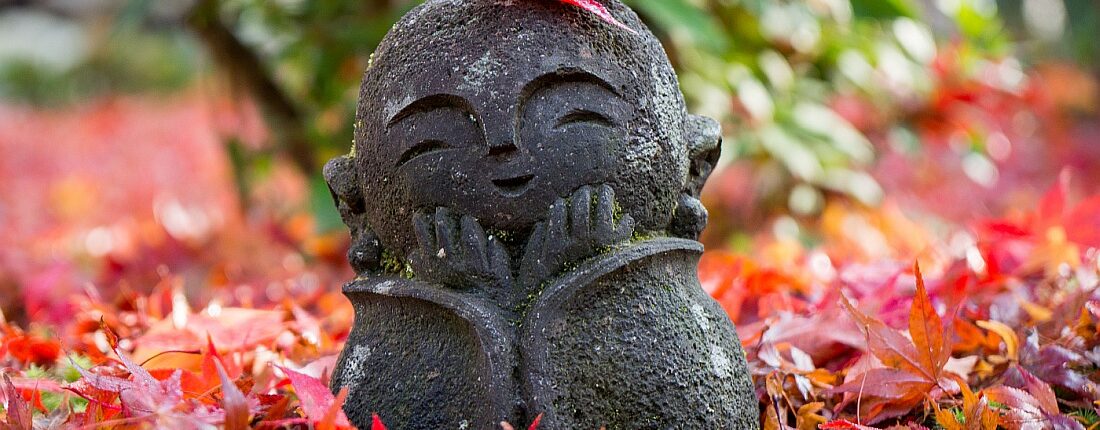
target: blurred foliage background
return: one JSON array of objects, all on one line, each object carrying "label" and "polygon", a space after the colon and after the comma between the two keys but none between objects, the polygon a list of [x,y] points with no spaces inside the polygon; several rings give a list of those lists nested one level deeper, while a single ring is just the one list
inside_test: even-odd
[{"label": "blurred foliage background", "polygon": [[[273,271],[295,273],[294,287],[324,285],[347,274],[340,261],[344,235],[318,171],[324,161],[349,149],[359,80],[371,53],[394,21],[418,2],[405,0],[0,0],[0,118],[0,146],[8,155],[0,175],[36,180],[1,189],[0,217],[15,248],[0,255],[0,281],[17,289],[54,291],[61,285],[153,278],[162,271],[194,273],[187,282],[197,286],[251,284],[256,293],[235,300],[279,299],[270,286]],[[709,246],[749,250],[755,235],[765,233],[809,244],[823,240],[822,222],[849,231],[876,220],[846,216],[849,211],[899,209],[928,229],[942,222],[963,223],[1033,201],[1065,171],[1075,176],[1081,194],[1095,192],[1100,181],[1100,125],[1097,120],[1100,67],[1100,3],[1089,0],[628,0],[659,35],[678,71],[691,110],[721,120],[726,136],[721,166],[704,194],[713,219],[705,239]],[[70,167],[39,176],[40,164],[66,156],[86,165],[142,145],[167,156],[132,156],[117,179],[104,179],[88,169],[83,188]],[[160,124],[144,135],[116,131],[102,136],[102,147],[91,153],[75,134],[100,131],[113,121]],[[157,188],[142,200],[112,199],[110,191],[149,181]],[[266,240],[219,253],[234,231],[262,231]],[[868,253],[921,251],[882,245],[865,236],[860,245]],[[298,276],[328,262],[334,269],[310,283]],[[139,233],[146,217],[167,234]],[[99,196],[82,206],[69,207],[89,194]],[[197,148],[203,149],[207,163],[193,162]],[[204,114],[195,117],[179,114],[197,106]],[[227,197],[213,191],[222,184],[233,191]],[[119,218],[137,218],[121,228]],[[87,117],[90,125],[66,120]],[[14,203],[39,198],[42,204]],[[158,254],[157,263],[140,263]]]}]

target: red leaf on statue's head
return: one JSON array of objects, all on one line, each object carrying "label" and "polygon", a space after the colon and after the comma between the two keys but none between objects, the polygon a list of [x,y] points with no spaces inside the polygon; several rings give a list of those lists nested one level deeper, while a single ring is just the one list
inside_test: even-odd
[{"label": "red leaf on statue's head", "polygon": [[[538,430],[542,418],[544,414],[540,413],[532,422],[528,429],[529,430]],[[502,421],[499,425],[502,430],[515,430],[515,427],[510,424],[510,423],[506,421]]]},{"label": "red leaf on statue's head", "polygon": [[609,12],[607,8],[596,0],[558,0],[564,3],[576,6],[596,15],[603,20],[626,30],[632,33],[636,33],[636,31],[630,28],[617,19]]}]

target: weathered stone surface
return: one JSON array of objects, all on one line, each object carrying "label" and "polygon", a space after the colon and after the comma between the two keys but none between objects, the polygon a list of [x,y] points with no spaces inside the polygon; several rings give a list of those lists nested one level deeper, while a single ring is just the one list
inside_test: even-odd
[{"label": "weathered stone surface", "polygon": [[561,429],[612,428],[635,429],[654,428],[737,429],[756,428],[756,398],[752,395],[742,349],[725,312],[700,289],[695,271],[702,248],[696,241],[663,238],[640,242],[590,260],[546,288],[527,315],[519,343],[524,347],[521,364],[529,410],[543,412],[547,428]]},{"label": "weathered stone surface", "polygon": [[353,154],[331,161],[324,171],[340,211],[354,238],[348,257],[360,278],[344,287],[356,310],[356,323],[333,376],[333,388],[350,387],[346,412],[361,426],[377,411],[394,428],[495,428],[501,420],[523,423],[544,412],[543,428],[757,428],[758,413],[744,355],[728,317],[701,289],[695,271],[701,247],[695,240],[707,221],[697,197],[718,156],[720,130],[713,120],[687,114],[673,70],[656,38],[617,0],[603,1],[615,16],[638,33],[629,32],[553,0],[428,0],[397,23],[374,55],[361,89]]}]

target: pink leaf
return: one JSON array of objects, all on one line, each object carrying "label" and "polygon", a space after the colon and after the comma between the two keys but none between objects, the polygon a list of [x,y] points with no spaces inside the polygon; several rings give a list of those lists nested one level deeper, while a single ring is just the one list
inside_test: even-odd
[{"label": "pink leaf", "polygon": [[133,382],[127,379],[98,374],[85,369],[79,365],[69,356],[70,365],[82,375],[82,381],[93,388],[100,390],[114,393],[118,393],[122,391],[133,387]]},{"label": "pink leaf", "polygon": [[1004,426],[1011,429],[1021,429],[1032,423],[1041,423],[1045,421],[1043,412],[1039,404],[1039,400],[1024,390],[1006,386],[998,386],[982,390],[988,399],[1002,404],[1006,407],[1000,422]]},{"label": "pink leaf", "polygon": [[139,387],[148,388],[153,388],[159,386],[160,382],[149,373],[146,369],[135,363],[128,357],[117,349],[114,349],[114,351],[128,371],[130,372],[134,381]]},{"label": "pink leaf", "polygon": [[[317,422],[322,421],[328,412],[332,409],[336,399],[328,388],[317,378],[280,366],[276,366],[286,374],[290,380],[299,399],[302,410],[310,420]],[[334,425],[341,427],[350,427],[351,425],[346,416],[341,409],[335,418]]]},{"label": "pink leaf", "polygon": [[1059,414],[1059,409],[1056,395],[1050,386],[1046,383],[1042,381],[1022,367],[1018,365],[1014,365],[1015,370],[1019,372],[1025,384],[1026,391],[1032,395],[1036,400],[1035,404],[1046,414],[1056,415]]},{"label": "pink leaf", "polygon": [[222,405],[225,415],[224,428],[227,430],[244,430],[249,428],[250,414],[248,403],[244,395],[229,378],[220,360],[212,360],[217,372],[221,383],[222,399]]},{"label": "pink leaf", "polygon": [[6,420],[1,424],[5,424],[5,429],[18,430],[31,430],[33,425],[32,411],[28,403],[23,398],[12,382],[10,377],[5,373],[3,376],[2,386],[0,390],[4,398],[3,406],[7,413]]},{"label": "pink leaf", "polygon": [[924,377],[907,371],[888,368],[875,368],[867,371],[856,377],[851,381],[828,390],[827,393],[850,393],[863,396],[871,396],[886,399],[907,399],[929,391],[935,385]]}]

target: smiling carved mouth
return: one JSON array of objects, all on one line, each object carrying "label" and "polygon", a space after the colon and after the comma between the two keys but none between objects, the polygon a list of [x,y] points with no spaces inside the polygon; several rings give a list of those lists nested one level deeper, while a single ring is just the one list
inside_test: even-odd
[{"label": "smiling carved mouth", "polygon": [[511,196],[518,196],[527,190],[534,175],[527,175],[519,176],[514,178],[493,180],[493,184],[501,190],[505,194]]}]

